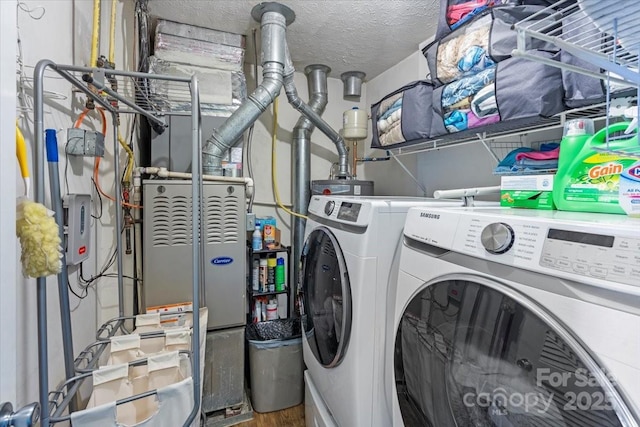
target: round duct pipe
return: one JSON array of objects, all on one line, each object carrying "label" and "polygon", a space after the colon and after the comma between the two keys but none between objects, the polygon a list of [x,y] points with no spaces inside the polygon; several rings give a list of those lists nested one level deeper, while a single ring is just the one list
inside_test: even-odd
[{"label": "round duct pipe", "polygon": [[343,94],[343,98],[347,100],[359,100],[361,93],[362,84],[364,79],[366,75],[364,72],[356,71],[350,71],[341,74],[341,79],[344,85]]}]

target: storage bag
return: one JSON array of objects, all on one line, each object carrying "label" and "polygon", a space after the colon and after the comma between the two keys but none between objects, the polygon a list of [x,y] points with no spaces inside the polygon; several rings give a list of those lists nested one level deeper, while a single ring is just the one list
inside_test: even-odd
[{"label": "storage bag", "polygon": [[[452,133],[483,130],[489,131],[531,122],[560,113],[563,109],[563,99],[562,76],[559,68],[546,65],[523,58],[513,57],[477,74],[434,89],[432,103],[434,110],[430,137],[434,138]],[[532,50],[531,54],[557,60],[560,53]]]},{"label": "storage bag", "polygon": [[546,7],[554,3],[554,0],[440,0],[440,5],[437,29],[435,39],[438,40],[480,15],[486,13],[493,7],[528,5],[536,5]]},{"label": "storage bag", "polygon": [[[528,5],[521,6],[505,6],[489,9],[458,28],[445,37],[426,46],[422,51],[428,63],[431,81],[437,86],[457,80],[482,71],[498,62],[511,57],[512,51],[516,48],[517,32],[511,28],[514,24],[531,15],[544,9],[542,6]],[[526,50],[541,49],[552,49],[552,45],[547,42],[538,39],[528,38]],[[549,16],[550,12],[539,15],[541,19]]]},{"label": "storage bag", "polygon": [[406,85],[387,95],[380,101],[372,105],[371,109],[372,125],[372,148],[386,147],[416,140],[423,140],[429,138],[433,111],[431,107],[433,86],[429,81],[419,80]]}]

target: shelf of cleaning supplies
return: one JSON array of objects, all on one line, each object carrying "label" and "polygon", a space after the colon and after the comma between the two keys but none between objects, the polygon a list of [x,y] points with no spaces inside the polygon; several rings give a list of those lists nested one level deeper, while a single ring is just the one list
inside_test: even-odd
[{"label": "shelf of cleaning supplies", "polygon": [[[640,2],[606,2],[599,0],[559,0],[543,10],[515,24],[514,28],[517,33],[517,48],[513,51],[513,55],[554,66],[570,72],[575,72],[603,80],[608,95],[622,86],[635,89],[640,95],[640,26],[636,25],[640,18]],[[526,49],[532,40],[540,40],[551,43],[561,50],[570,54],[578,60],[570,63],[548,60],[529,54]],[[605,147],[597,150],[623,156],[640,158],[640,145],[636,123],[629,126],[628,133],[617,138],[635,138],[635,143],[630,143],[628,148],[613,150],[610,144],[615,140],[607,136]],[[629,108],[623,112],[615,111],[607,103],[605,116],[621,116],[629,120],[639,117],[639,107]],[[605,125],[609,125],[608,119]]]}]

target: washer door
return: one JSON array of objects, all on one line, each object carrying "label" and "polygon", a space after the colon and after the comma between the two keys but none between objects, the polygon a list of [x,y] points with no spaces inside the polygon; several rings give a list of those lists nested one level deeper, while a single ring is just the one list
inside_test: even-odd
[{"label": "washer door", "polygon": [[307,341],[318,362],[322,365],[329,368],[336,366],[342,361],[348,345],[352,321],[351,292],[348,273],[342,252],[336,239],[329,229],[321,226],[315,229],[306,240],[301,257],[301,288],[303,293],[302,308],[302,322]]},{"label": "washer door", "polygon": [[459,275],[449,279],[425,284],[407,305],[396,332],[394,355],[394,371],[400,411],[406,426],[493,426],[504,427],[527,426],[590,427],[631,426],[637,424],[612,381],[577,340],[552,316],[531,300],[501,284],[480,278]]}]

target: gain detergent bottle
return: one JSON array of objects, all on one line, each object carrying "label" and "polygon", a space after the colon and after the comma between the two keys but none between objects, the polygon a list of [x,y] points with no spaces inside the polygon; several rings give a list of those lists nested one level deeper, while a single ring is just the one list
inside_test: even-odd
[{"label": "gain detergent bottle", "polygon": [[[619,204],[619,190],[620,174],[638,160],[631,157],[625,157],[624,153],[618,154],[610,153],[638,147],[638,136],[622,139],[610,140],[606,146],[606,138],[608,134],[625,131],[630,123],[615,123],[591,136],[585,127],[593,124],[581,119],[567,123],[565,127],[565,135],[561,141],[558,170],[554,179],[553,194],[554,202],[558,210],[622,214],[626,213]],[[580,130],[576,131],[577,122]]]}]

